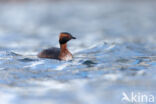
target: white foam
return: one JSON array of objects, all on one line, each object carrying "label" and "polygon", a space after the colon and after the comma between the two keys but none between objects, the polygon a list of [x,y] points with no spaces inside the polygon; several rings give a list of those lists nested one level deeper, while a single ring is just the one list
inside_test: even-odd
[{"label": "white foam", "polygon": [[3,104],[14,104],[13,101],[15,99],[15,95],[13,95],[13,94],[1,91],[0,92],[0,100],[1,98],[0,103]]},{"label": "white foam", "polygon": [[65,63],[65,64],[60,65],[55,69],[58,70],[62,70],[69,65],[69,63]]},{"label": "white foam", "polygon": [[36,61],[38,62],[34,62],[30,65],[24,66],[24,68],[35,67],[38,65],[43,64],[43,61]]},{"label": "white foam", "polygon": [[118,74],[106,74],[105,76],[104,74],[104,79],[109,80],[115,81],[122,77],[122,75]]}]

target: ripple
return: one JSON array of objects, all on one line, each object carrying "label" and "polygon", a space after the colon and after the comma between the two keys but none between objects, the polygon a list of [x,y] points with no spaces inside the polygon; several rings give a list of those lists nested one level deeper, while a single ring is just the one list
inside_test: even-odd
[{"label": "ripple", "polygon": [[[69,104],[103,104],[104,102],[107,104],[116,104],[117,102],[122,104],[121,100],[123,91],[132,92],[130,91],[143,92],[147,92],[156,95],[156,83],[155,85],[156,77],[156,41],[155,28],[156,26],[155,21],[156,17],[155,12],[155,2],[134,1],[116,2],[108,2],[102,1],[98,2],[75,2],[62,2],[36,3],[20,3],[20,5],[15,3],[4,4],[0,4],[0,11],[1,13],[0,20],[0,91],[1,103],[8,104],[52,104],[50,103],[58,104],[62,103]],[[37,57],[36,54],[45,48],[53,46],[58,46],[58,33],[61,31],[68,31],[78,38],[77,40],[69,42],[68,46],[71,53],[73,53],[74,59],[71,61],[62,61],[50,59],[42,59]]]}]

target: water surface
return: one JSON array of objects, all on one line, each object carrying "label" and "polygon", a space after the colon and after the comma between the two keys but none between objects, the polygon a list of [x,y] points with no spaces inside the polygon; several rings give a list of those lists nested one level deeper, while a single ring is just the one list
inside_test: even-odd
[{"label": "water surface", "polygon": [[[132,104],[130,103],[121,101],[123,92],[130,94],[131,92],[156,95],[156,76],[155,78],[156,70],[156,32],[155,28],[156,26],[155,1],[148,2],[144,1],[131,2],[127,1],[123,2],[91,2],[61,2],[41,3],[29,2],[31,3],[11,4],[0,4],[0,10],[1,14],[0,19],[0,95],[2,104],[80,104],[118,104]],[[43,49],[54,46],[59,47],[58,42],[58,34],[63,31],[71,32],[78,39],[68,42],[69,50],[74,54],[74,59],[71,61],[62,61],[36,58],[36,54]],[[143,103],[135,103],[138,104],[145,104]]]}]

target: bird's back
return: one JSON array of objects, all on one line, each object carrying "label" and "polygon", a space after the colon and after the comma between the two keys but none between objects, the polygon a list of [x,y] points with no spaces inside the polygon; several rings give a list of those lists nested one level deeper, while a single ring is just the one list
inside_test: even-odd
[{"label": "bird's back", "polygon": [[51,47],[53,48],[46,49],[39,53],[38,56],[38,57],[43,58],[48,58],[55,59],[59,59],[60,49],[61,48]]}]

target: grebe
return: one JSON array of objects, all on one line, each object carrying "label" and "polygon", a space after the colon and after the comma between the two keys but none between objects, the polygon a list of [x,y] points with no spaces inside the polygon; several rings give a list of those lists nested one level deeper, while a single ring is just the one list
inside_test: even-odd
[{"label": "grebe", "polygon": [[73,57],[71,53],[68,51],[67,46],[67,42],[72,39],[77,39],[70,34],[71,33],[66,32],[62,32],[61,34],[60,32],[59,40],[60,48],[53,47],[48,49],[46,49],[39,53],[38,56],[40,58],[46,58],[55,59],[68,61],[66,60],[72,60]]}]

